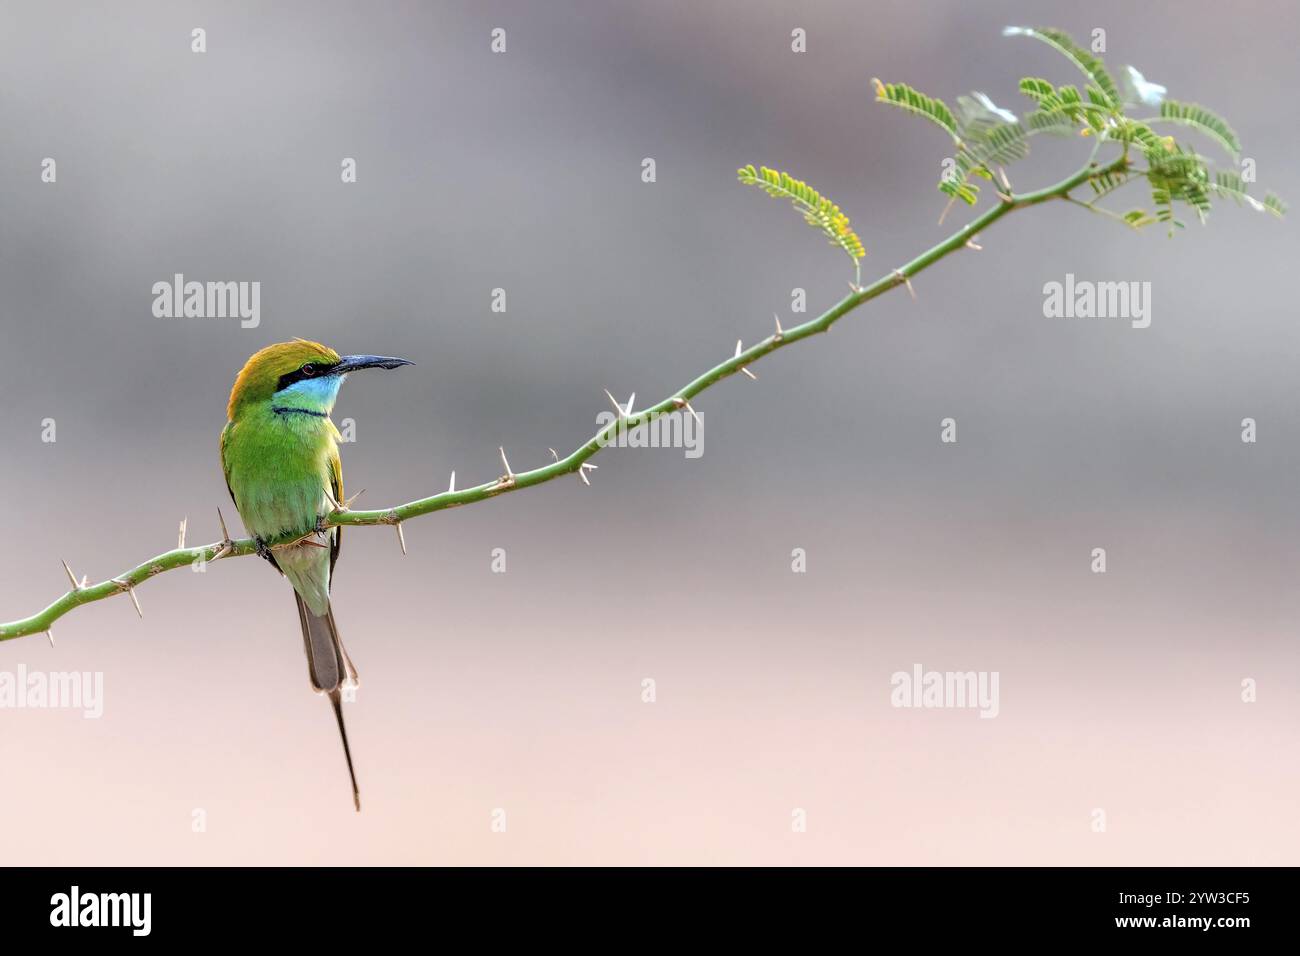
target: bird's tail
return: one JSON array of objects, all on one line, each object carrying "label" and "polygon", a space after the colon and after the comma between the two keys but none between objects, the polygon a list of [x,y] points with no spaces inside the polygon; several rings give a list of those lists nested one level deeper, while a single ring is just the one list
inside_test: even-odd
[{"label": "bird's tail", "polygon": [[309,668],[309,677],[314,690],[328,695],[336,717],[351,780],[355,807],[360,810],[359,792],[342,711],[342,687],[346,684],[356,685],[358,676],[338,635],[331,608],[327,608],[325,615],[316,615],[306,605],[303,598],[295,592]]}]

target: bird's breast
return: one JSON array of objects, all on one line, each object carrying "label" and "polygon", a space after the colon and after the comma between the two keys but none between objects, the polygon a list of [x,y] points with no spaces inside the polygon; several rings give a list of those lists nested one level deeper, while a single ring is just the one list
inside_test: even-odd
[{"label": "bird's breast", "polygon": [[327,511],[326,489],[331,485],[331,458],[336,452],[337,431],[327,417],[278,413],[269,409],[263,416],[234,423],[225,441],[223,451],[228,479],[244,524],[252,534],[265,538],[306,530],[314,525],[317,517]]}]

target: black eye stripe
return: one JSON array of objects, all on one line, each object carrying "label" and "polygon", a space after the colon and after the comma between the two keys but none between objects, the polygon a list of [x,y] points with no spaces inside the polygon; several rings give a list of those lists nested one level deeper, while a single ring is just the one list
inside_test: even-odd
[{"label": "black eye stripe", "polygon": [[[333,366],[332,364],[324,364],[312,362],[279,377],[277,385],[277,391],[282,390],[304,379],[316,377],[328,372]],[[312,373],[306,373],[302,370],[307,367],[311,367]]]}]

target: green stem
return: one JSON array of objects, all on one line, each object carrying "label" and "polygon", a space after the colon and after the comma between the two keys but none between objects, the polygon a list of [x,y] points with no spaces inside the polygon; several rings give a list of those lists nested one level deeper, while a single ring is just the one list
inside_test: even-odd
[{"label": "green stem", "polygon": [[1086,202],[1068,197],[1064,197],[1071,203],[1090,212],[1109,218],[1129,228],[1134,228],[1133,224],[1119,214],[1111,210],[1098,206],[1091,202]]},{"label": "green stem", "polygon": [[[673,395],[607,425],[576,450],[548,466],[501,477],[497,480],[458,491],[449,491],[388,509],[334,512],[326,517],[326,525],[396,525],[407,519],[480,501],[581,471],[583,465],[617,435],[619,427],[628,429],[666,412],[678,411],[691,399],[718,382],[737,373],[778,349],[825,331],[846,314],[908,280],[941,259],[966,246],[974,236],[1013,211],[1057,199],[1069,199],[1070,192],[1096,175],[1123,170],[1129,161],[1124,155],[1101,167],[1092,161],[1057,184],[1036,191],[1008,196],[943,241],[868,286],[856,288],[818,318],[774,334],[707,371]],[[0,625],[0,641],[49,631],[53,622],[78,606],[126,593],[159,573],[189,565],[257,553],[253,539],[242,539],[165,552],[111,579],[69,591],[36,615]],[[296,536],[289,536],[270,545],[287,544]]]}]

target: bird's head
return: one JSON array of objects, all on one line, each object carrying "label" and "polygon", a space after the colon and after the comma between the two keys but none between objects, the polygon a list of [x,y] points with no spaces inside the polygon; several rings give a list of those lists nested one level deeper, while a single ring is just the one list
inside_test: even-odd
[{"label": "bird's head", "polygon": [[405,359],[367,354],[342,356],[322,344],[301,339],[266,346],[250,357],[237,376],[229,398],[228,417],[233,421],[242,410],[256,404],[270,402],[278,407],[295,408],[329,414],[343,379],[349,372],[370,368],[392,369],[413,363]]}]

